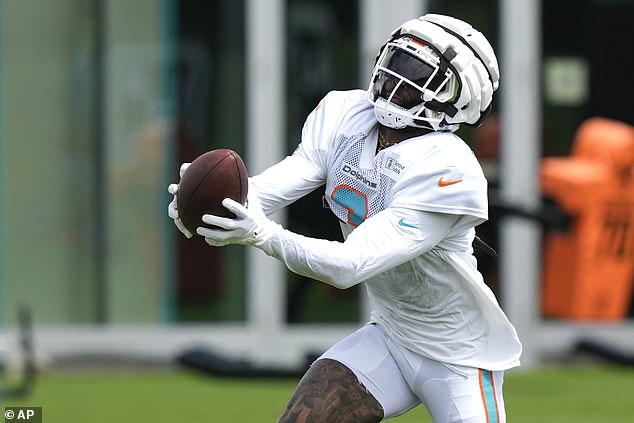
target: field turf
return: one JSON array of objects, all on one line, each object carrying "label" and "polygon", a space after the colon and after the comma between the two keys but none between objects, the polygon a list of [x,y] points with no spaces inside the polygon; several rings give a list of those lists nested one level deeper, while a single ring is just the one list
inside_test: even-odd
[{"label": "field turf", "polygon": [[[188,371],[175,369],[156,371],[104,371],[49,373],[41,375],[31,395],[23,399],[4,400],[2,406],[42,406],[44,423],[158,422],[275,422],[296,383],[295,379],[272,380],[213,378]],[[547,367],[533,372],[507,372],[505,384],[505,396],[509,423],[632,423],[634,419],[634,368],[592,365],[586,366]],[[396,423],[431,422],[425,410],[420,407],[391,421]]]}]

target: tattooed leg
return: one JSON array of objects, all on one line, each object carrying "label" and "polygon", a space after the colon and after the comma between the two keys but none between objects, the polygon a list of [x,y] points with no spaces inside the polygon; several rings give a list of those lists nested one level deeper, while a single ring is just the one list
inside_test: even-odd
[{"label": "tattooed leg", "polygon": [[301,380],[278,422],[280,423],[372,423],[381,421],[384,415],[382,407],[358,380],[351,370],[341,363],[330,359],[320,359],[313,364]]}]

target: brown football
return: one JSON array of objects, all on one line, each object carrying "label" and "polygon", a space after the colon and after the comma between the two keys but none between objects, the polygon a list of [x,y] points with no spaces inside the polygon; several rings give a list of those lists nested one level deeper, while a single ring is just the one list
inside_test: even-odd
[{"label": "brown football", "polygon": [[242,204],[246,203],[248,188],[248,173],[245,165],[239,154],[229,149],[216,149],[205,153],[194,160],[185,171],[179,183],[177,198],[177,207],[179,211],[179,216],[187,229],[196,235],[196,228],[203,226],[209,226],[202,222],[202,216],[207,213],[225,217],[236,217],[221,205],[222,201],[226,198],[230,198]]}]

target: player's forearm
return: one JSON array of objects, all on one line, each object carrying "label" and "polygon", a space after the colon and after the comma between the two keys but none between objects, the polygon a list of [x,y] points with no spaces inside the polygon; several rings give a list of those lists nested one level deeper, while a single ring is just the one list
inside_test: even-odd
[{"label": "player's forearm", "polygon": [[383,262],[378,258],[360,251],[354,251],[353,247],[340,242],[306,237],[284,229],[278,226],[274,234],[258,247],[267,254],[276,258],[285,264],[287,268],[295,273],[315,279],[341,289],[347,289],[390,267],[387,263]]}]

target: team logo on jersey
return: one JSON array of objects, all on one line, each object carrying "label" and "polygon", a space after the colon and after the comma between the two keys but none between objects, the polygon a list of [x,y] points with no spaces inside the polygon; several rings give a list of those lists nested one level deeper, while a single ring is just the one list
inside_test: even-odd
[{"label": "team logo on jersey", "polygon": [[365,176],[362,171],[355,167],[347,163],[343,162],[341,168],[341,172],[350,177],[362,183],[367,187],[372,189],[376,189],[377,185],[377,181]]}]

